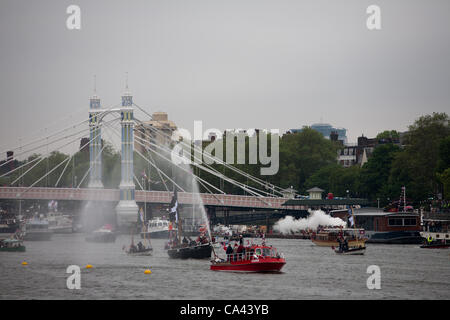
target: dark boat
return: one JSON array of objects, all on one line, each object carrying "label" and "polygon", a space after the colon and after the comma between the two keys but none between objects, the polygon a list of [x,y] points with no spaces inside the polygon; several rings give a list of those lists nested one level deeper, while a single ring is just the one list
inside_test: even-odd
[{"label": "dark boat", "polygon": [[182,232],[182,219],[179,217],[177,209],[178,205],[176,189],[175,191],[170,205],[169,224],[168,230],[169,232],[169,241],[166,246],[167,252],[170,258],[179,259],[211,259],[211,254],[213,249],[210,240],[201,235],[199,241],[184,242],[181,240]]},{"label": "dark boat", "polygon": [[[420,233],[421,228],[420,223],[420,216],[417,214],[409,212],[385,212],[376,208],[363,208],[355,211],[354,214],[356,220],[359,228],[363,228],[366,237],[368,238],[366,243],[395,244],[420,244],[423,242]],[[348,215],[346,210],[336,210],[331,212],[332,217],[341,217],[345,220]]]},{"label": "dark boat", "polygon": [[211,259],[212,247],[210,243],[206,243],[204,244],[197,244],[192,246],[186,245],[174,246],[170,247],[167,251],[170,258],[181,259]]},{"label": "dark boat", "polygon": [[[422,244],[422,238],[420,234],[421,228],[421,222],[420,215],[414,212],[412,206],[406,202],[405,188],[403,186],[400,199],[388,205],[384,210],[377,208],[365,208],[359,209],[354,212],[354,216],[359,228],[365,228],[365,234],[368,238],[367,243],[396,244]],[[334,217],[339,217],[345,219],[349,216],[345,210],[333,210],[330,214]]]}]

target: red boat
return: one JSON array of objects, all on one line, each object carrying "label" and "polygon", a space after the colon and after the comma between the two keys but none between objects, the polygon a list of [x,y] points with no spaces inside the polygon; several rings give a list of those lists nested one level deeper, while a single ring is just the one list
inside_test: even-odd
[{"label": "red boat", "polygon": [[279,272],[285,264],[286,262],[283,256],[278,253],[276,249],[270,246],[262,245],[252,245],[244,248],[242,253],[227,254],[227,260],[221,259],[217,257],[211,263],[210,269],[216,271],[232,271],[255,272]]}]

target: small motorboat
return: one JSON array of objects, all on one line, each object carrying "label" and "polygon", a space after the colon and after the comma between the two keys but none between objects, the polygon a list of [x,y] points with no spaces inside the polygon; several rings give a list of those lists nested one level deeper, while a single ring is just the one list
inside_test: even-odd
[{"label": "small motorboat", "polygon": [[349,255],[364,255],[366,247],[364,246],[365,247],[360,246],[362,247],[356,247],[352,248],[352,247],[342,250],[344,249],[334,249],[334,250],[336,254]]},{"label": "small motorboat", "polygon": [[136,246],[134,243],[134,235],[132,235],[131,242],[130,246],[127,249],[123,248],[127,254],[127,255],[134,256],[148,256],[152,255],[153,248],[152,247],[149,240],[148,240],[144,237],[145,246],[140,240]]},{"label": "small motorboat", "polygon": [[253,245],[244,247],[243,252],[227,254],[226,260],[216,256],[214,260],[211,261],[210,270],[219,271],[246,272],[279,272],[286,263],[286,261],[282,254],[279,254],[276,249],[271,246],[267,246],[263,243],[262,245]]},{"label": "small motorboat", "polygon": [[144,246],[140,248],[139,246],[135,246],[131,245],[125,252],[128,254],[126,255],[135,256],[151,256],[153,251],[153,248],[151,247],[144,247]]},{"label": "small motorboat", "polygon": [[446,232],[447,233],[439,232],[422,232],[420,233],[423,238],[424,242],[419,248],[440,249],[450,248],[450,233]]},{"label": "small motorboat", "polygon": [[111,242],[115,242],[116,236],[112,229],[112,225],[106,225],[100,228],[101,229],[96,230],[84,239],[88,242],[100,242],[104,243]]},{"label": "small motorboat", "polygon": [[0,242],[0,252],[25,252],[27,248],[23,245],[23,241],[17,239],[10,238],[6,239],[1,239]]},{"label": "small motorboat", "polygon": [[419,247],[421,248],[440,249],[450,248],[450,243],[440,242],[442,243],[438,243],[424,244]]}]

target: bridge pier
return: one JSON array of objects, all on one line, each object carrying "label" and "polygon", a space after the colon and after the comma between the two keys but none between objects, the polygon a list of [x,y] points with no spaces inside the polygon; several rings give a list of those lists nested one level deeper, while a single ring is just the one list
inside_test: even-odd
[{"label": "bridge pier", "polygon": [[224,218],[224,224],[225,226],[229,226],[229,211],[228,209],[224,209],[224,214],[223,212]]},{"label": "bridge pier", "polygon": [[99,126],[101,119],[97,116],[101,113],[98,111],[100,108],[100,100],[96,94],[93,95],[90,100],[89,122],[90,134],[89,153],[90,157],[90,177],[88,185],[88,188],[103,188],[102,179],[102,161],[100,152],[102,147],[101,134],[101,127]]},{"label": "bridge pier", "polygon": [[134,140],[134,125],[132,101],[132,96],[127,91],[122,97],[121,117],[122,137],[121,146],[122,144],[121,165],[121,182],[119,186],[120,192],[120,201],[116,207],[117,219],[117,225],[120,227],[130,226],[137,222],[138,214],[138,207],[135,198],[135,185],[133,179],[134,175],[133,166]]},{"label": "bridge pier", "polygon": [[216,223],[216,208],[214,207],[207,207],[207,215],[209,223],[210,231]]}]

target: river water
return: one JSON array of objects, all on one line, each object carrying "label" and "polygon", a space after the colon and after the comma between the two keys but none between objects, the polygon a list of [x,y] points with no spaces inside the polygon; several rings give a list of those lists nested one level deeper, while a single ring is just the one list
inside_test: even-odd
[{"label": "river water", "polygon": [[[25,242],[28,251],[21,253],[0,252],[0,299],[214,299],[350,299],[450,299],[450,249],[422,249],[417,245],[390,245],[368,244],[365,256],[338,256],[329,248],[316,246],[308,240],[286,239],[268,239],[268,243],[278,248],[285,256],[287,263],[279,274],[262,274],[215,272],[209,270],[209,260],[170,260],[164,248],[164,240],[152,239],[154,251],[151,257],[130,257],[123,252],[122,247],[130,243],[130,237],[120,235],[114,243],[86,243],[83,234],[54,235],[52,241],[34,242]],[[81,290],[68,290],[66,283],[68,276],[66,270],[69,265],[78,265],[81,269]],[[379,266],[381,273],[381,289],[368,290],[366,283],[369,276],[366,269],[371,265]],[[150,269],[152,274],[144,274],[145,269]],[[91,269],[84,268],[88,264],[92,265]],[[23,260],[27,262],[26,266],[22,265]],[[223,249],[216,250],[222,254]]]}]

